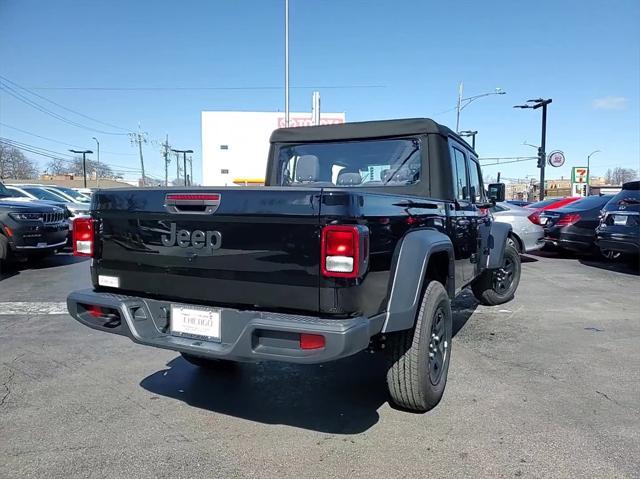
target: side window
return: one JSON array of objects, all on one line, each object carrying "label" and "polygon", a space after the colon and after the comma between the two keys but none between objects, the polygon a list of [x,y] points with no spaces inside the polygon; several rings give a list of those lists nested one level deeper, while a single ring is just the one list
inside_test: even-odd
[{"label": "side window", "polygon": [[468,171],[469,169],[470,190],[472,199],[474,203],[478,203],[482,201],[483,195],[483,186],[478,163],[474,160],[470,158]]},{"label": "side window", "polygon": [[455,181],[454,189],[457,199],[463,201],[470,201],[470,197],[468,187],[469,182],[467,177],[465,156],[463,152],[454,147],[452,150],[453,154],[453,161],[454,183]]}]

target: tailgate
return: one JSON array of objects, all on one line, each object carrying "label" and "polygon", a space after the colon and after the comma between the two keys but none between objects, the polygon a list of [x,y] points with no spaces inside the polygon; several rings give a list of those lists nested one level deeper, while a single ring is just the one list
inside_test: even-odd
[{"label": "tailgate", "polygon": [[319,200],[321,189],[269,188],[221,188],[185,191],[148,189],[99,191],[94,197],[94,215],[99,221],[93,276],[96,284],[98,275],[118,276],[121,290],[189,302],[206,302],[252,308],[274,308],[288,310],[318,311],[319,263],[320,250],[319,227]]}]

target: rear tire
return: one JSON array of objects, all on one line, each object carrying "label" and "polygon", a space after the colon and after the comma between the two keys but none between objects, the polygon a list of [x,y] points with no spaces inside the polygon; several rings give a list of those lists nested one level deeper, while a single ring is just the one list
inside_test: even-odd
[{"label": "rear tire", "polygon": [[507,243],[505,248],[502,266],[500,268],[491,270],[485,270],[477,280],[471,284],[472,291],[477,300],[484,305],[492,306],[502,304],[512,300],[519,284],[521,273],[521,262],[520,257],[516,249]]},{"label": "rear tire", "polygon": [[391,334],[388,339],[388,358],[390,363],[387,373],[387,385],[393,403],[402,408],[418,412],[425,412],[433,408],[440,402],[445,389],[451,352],[452,332],[452,317],[450,299],[443,285],[436,281],[431,281],[425,290],[414,328]]},{"label": "rear tire", "polygon": [[184,359],[191,364],[207,370],[213,371],[218,370],[227,370],[233,368],[235,365],[235,363],[227,360],[209,359],[193,355],[186,353],[180,353],[183,358]]}]

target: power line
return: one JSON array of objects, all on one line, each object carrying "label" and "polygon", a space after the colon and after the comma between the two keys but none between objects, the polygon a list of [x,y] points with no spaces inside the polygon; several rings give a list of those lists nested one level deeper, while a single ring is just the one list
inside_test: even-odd
[{"label": "power line", "polygon": [[131,132],[131,130],[115,125],[108,123],[102,121],[77,111],[73,110],[30,90],[24,87],[23,87],[1,75],[0,74],[0,79],[11,84],[12,85],[54,105],[55,105],[62,109],[75,114],[84,118],[109,127],[129,132]]},{"label": "power line", "polygon": [[[21,142],[7,138],[0,137],[0,142],[10,146],[30,152],[39,155],[53,159],[55,159],[70,163],[75,163],[75,156],[50,150]],[[133,172],[140,172],[140,169],[111,163],[101,163],[115,171],[117,167],[120,171],[127,170]]]},{"label": "power line", "polygon": [[76,127],[108,135],[127,135],[127,133],[121,133],[109,132],[90,127],[76,122],[54,112],[31,100],[20,93],[6,83],[0,80],[0,88],[13,97],[39,111],[61,121]]},{"label": "power line", "polygon": [[[82,147],[57,140],[40,135],[23,129],[12,126],[2,122],[0,122],[0,125],[23,133],[29,135],[52,142],[60,144],[67,146],[71,146],[75,148],[82,148]],[[102,150],[103,153],[111,154],[115,155],[124,156],[137,156],[137,153],[122,153]]]},{"label": "power line", "polygon": [[[186,91],[241,91],[264,90],[282,90],[283,86],[257,86],[235,87],[106,87],[102,86],[94,87],[72,86],[64,86],[60,87],[30,87],[30,90],[72,90],[77,91],[81,90],[90,91]],[[291,86],[290,89],[376,89],[387,88],[387,85],[331,85],[319,86]]]}]

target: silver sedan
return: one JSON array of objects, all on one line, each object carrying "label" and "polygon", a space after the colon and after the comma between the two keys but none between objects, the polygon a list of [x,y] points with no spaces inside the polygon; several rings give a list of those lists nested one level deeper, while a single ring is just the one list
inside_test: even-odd
[{"label": "silver sedan", "polygon": [[510,224],[512,227],[512,233],[510,234],[509,241],[520,253],[529,252],[540,249],[543,245],[542,239],[544,235],[543,227],[539,224],[539,220],[535,210],[520,207],[504,202],[500,202],[490,209],[496,221]]}]

